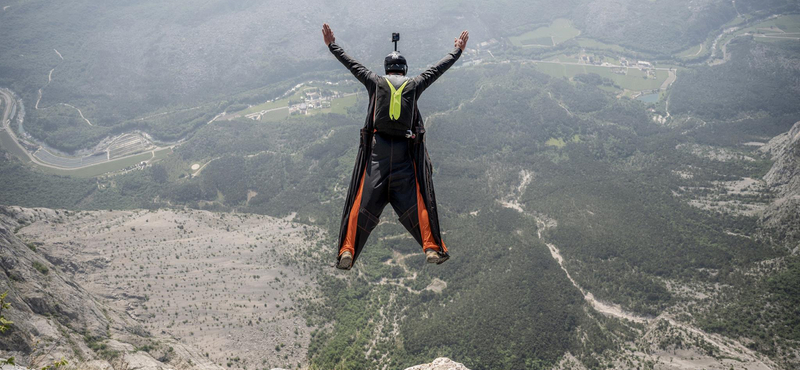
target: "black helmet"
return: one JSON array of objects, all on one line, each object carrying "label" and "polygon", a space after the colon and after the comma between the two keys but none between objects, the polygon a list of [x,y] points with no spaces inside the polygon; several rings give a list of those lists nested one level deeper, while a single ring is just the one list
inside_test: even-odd
[{"label": "black helmet", "polygon": [[407,69],[407,65],[406,60],[398,51],[394,51],[386,56],[384,63],[385,73],[394,72],[401,72],[406,75]]}]

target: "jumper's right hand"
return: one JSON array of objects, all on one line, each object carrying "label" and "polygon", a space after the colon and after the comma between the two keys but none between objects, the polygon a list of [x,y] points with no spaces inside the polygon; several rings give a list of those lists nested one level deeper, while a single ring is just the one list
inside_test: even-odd
[{"label": "jumper's right hand", "polygon": [[326,45],[326,46],[331,44],[331,43],[335,42],[335,38],[333,32],[327,23],[324,23],[323,26],[322,30],[324,41]]},{"label": "jumper's right hand", "polygon": [[466,30],[461,33],[461,34],[458,38],[454,39],[454,46],[460,48],[463,52],[466,47],[467,42],[469,38],[469,32]]}]

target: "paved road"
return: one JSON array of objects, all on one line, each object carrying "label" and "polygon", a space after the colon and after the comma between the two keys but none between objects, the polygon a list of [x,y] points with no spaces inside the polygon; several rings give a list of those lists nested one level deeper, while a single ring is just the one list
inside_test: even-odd
[{"label": "paved road", "polygon": [[83,157],[64,157],[53,154],[44,149],[41,148],[32,154],[41,161],[59,167],[67,169],[72,168],[78,168],[101,163],[108,161],[107,155],[104,151],[98,155],[95,155]]},{"label": "paved road", "polygon": [[663,82],[660,88],[662,90],[666,90],[670,85],[676,81],[677,77],[675,71],[669,69],[668,74],[669,74],[667,79]]},{"label": "paved road", "polygon": [[[51,168],[65,170],[76,170],[102,163],[111,162],[142,154],[138,153],[119,158],[109,161],[105,155],[97,155],[82,157],[68,157],[58,156],[47,151],[41,148],[32,154],[21,145],[15,133],[10,127],[10,115],[16,104],[12,94],[6,90],[0,89],[0,96],[6,103],[3,115],[2,128],[11,138],[21,151],[25,153],[31,161],[38,165]],[[153,150],[159,150],[164,148],[156,148]]]},{"label": "paved road", "polygon": [[1,90],[0,91],[0,95],[2,95],[3,99],[5,102],[5,106],[2,123],[3,128],[5,128],[5,124],[6,122],[9,118],[11,112],[12,104],[12,99],[11,99],[7,96],[5,91]]}]

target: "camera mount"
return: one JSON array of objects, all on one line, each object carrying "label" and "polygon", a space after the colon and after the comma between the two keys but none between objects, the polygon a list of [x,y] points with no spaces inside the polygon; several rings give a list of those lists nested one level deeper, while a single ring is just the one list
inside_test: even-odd
[{"label": "camera mount", "polygon": [[392,33],[392,42],[394,42],[394,51],[397,51],[397,43],[400,39],[400,34],[398,33]]}]

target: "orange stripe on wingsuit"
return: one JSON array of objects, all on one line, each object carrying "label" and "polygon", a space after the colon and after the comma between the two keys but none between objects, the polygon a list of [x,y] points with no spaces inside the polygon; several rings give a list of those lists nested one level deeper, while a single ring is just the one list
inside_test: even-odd
[{"label": "orange stripe on wingsuit", "polygon": [[[357,222],[362,196],[364,181],[367,175],[366,166],[365,168],[362,174],[357,194],[348,217],[348,228],[345,239],[339,252],[340,257],[344,251],[349,251],[355,257],[354,249],[357,229]],[[377,94],[375,94],[373,104],[373,123],[376,115],[376,104]],[[370,161],[368,158],[366,165],[370,166]],[[377,132],[376,128],[373,133]]]},{"label": "orange stripe on wingsuit", "polygon": [[[419,182],[416,181],[418,216],[421,235],[423,243],[423,251],[430,249],[440,251],[439,247],[435,242],[430,228],[429,217],[423,198],[420,191]],[[442,239],[443,252],[446,253],[447,249]],[[415,166],[415,180],[416,178],[416,164]]]},{"label": "orange stripe on wingsuit", "polygon": [[357,194],[348,217],[348,228],[344,242],[339,252],[339,257],[346,251],[350,251],[351,255],[355,256],[354,250],[357,227],[357,223],[361,201],[364,182],[366,175],[366,169],[362,175],[362,176]]}]

